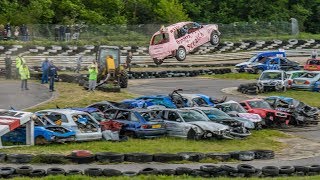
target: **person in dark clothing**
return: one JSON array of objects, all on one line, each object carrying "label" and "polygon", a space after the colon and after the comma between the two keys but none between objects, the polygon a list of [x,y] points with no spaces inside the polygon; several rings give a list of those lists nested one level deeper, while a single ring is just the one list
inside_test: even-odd
[{"label": "person in dark clothing", "polygon": [[65,30],[65,39],[66,41],[70,41],[71,32],[71,28],[68,24]]},{"label": "person in dark clothing", "polygon": [[55,78],[57,75],[57,69],[55,65],[54,66],[53,61],[51,61],[50,64],[48,74],[50,80],[49,91],[51,92],[55,91],[54,88],[54,84]]},{"label": "person in dark clothing", "polygon": [[55,41],[58,41],[59,39],[59,26],[56,25],[54,29]]},{"label": "person in dark clothing", "polygon": [[65,36],[65,28],[62,24],[59,29],[60,36],[60,40],[63,41]]},{"label": "person in dark clothing", "polygon": [[20,40],[24,41],[27,41],[27,28],[25,24],[24,24],[20,27],[20,31],[22,39]]},{"label": "person in dark clothing", "polygon": [[5,27],[5,29],[7,33],[7,35],[6,35],[8,40],[12,39],[11,38],[12,33],[11,28],[11,27],[10,23],[7,23]]},{"label": "person in dark clothing", "polygon": [[10,55],[8,54],[6,54],[5,61],[5,65],[6,75],[6,79],[11,79],[11,73],[12,73],[11,69],[12,65],[12,61]]},{"label": "person in dark clothing", "polygon": [[44,62],[43,60],[41,67],[42,73],[41,84],[48,83],[48,74],[50,63],[47,57]]},{"label": "person in dark clothing", "polygon": [[128,70],[131,71],[131,64],[133,56],[132,58],[132,52],[128,52],[128,54],[126,58],[126,68],[130,69]]}]

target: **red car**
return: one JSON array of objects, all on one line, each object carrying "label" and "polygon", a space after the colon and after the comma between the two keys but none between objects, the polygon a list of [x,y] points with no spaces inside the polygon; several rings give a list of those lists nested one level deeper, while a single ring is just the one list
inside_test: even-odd
[{"label": "red car", "polygon": [[320,59],[308,59],[305,65],[304,66],[304,70],[313,71],[320,71]]},{"label": "red car", "polygon": [[270,127],[279,127],[288,125],[290,120],[290,115],[286,113],[282,112],[272,109],[272,108],[265,100],[261,99],[250,99],[239,103],[249,112],[247,113],[255,113],[261,116],[265,123],[265,126]]}]

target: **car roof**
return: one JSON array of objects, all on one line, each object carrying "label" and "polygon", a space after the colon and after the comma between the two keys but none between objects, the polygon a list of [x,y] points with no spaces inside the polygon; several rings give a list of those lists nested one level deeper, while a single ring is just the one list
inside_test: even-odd
[{"label": "car roof", "polygon": [[87,112],[85,112],[76,110],[68,109],[46,109],[44,110],[43,110],[37,112],[43,112],[45,111],[49,112],[53,112],[65,114],[83,114]]},{"label": "car roof", "polygon": [[82,111],[90,113],[99,111],[99,109],[98,108],[94,108],[90,107],[91,108],[88,107],[84,108],[75,107],[71,108],[67,108],[69,109],[78,111]]}]

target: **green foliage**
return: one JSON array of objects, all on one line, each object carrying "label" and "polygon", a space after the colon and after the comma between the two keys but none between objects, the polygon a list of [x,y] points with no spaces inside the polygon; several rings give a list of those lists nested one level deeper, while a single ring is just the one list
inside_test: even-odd
[{"label": "green foliage", "polygon": [[157,15],[157,19],[159,22],[168,23],[175,23],[181,21],[185,21],[189,19],[187,15],[184,11],[182,4],[181,4],[176,0],[160,0],[157,5],[157,6],[154,10]]}]

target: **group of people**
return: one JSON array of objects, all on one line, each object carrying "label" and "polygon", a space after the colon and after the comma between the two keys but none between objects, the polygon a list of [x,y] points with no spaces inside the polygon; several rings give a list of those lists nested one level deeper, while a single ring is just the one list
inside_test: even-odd
[{"label": "group of people", "polygon": [[55,41],[70,41],[71,39],[76,40],[78,40],[80,35],[80,27],[77,23],[76,25],[65,25],[67,26],[61,25],[56,25],[54,29],[55,39]]},{"label": "group of people", "polygon": [[0,34],[2,38],[2,40],[15,40],[28,41],[30,36],[29,30],[27,26],[24,24],[23,24],[20,26],[18,26],[12,27],[10,23],[5,24],[7,25],[0,25]]}]

